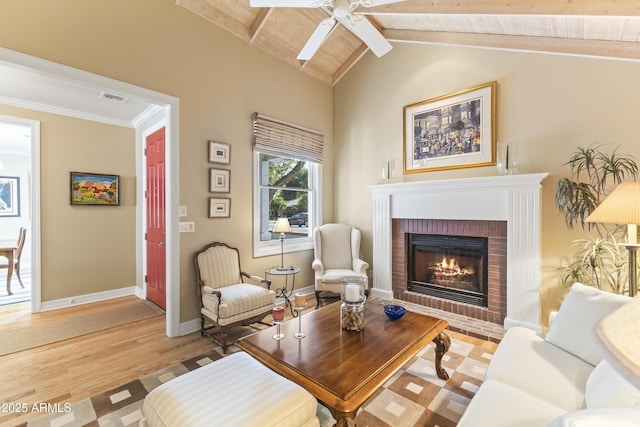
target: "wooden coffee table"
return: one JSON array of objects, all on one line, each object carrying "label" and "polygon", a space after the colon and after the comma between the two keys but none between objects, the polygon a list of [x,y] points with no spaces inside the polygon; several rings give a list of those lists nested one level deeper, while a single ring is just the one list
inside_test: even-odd
[{"label": "wooden coffee table", "polygon": [[432,340],[436,345],[435,369],[439,378],[446,380],[448,375],[441,365],[442,357],[450,347],[450,338],[443,332],[448,325],[446,321],[407,311],[403,317],[396,321],[389,320],[383,312],[383,302],[367,301],[365,305],[365,329],[360,332],[342,331],[340,324],[340,303],[335,303],[306,314],[302,318],[302,329],[307,335],[302,339],[293,338],[298,329],[298,321],[287,321],[280,326],[285,338],[279,341],[272,339],[276,327],[269,328],[244,338],[236,343],[239,347],[276,372],[305,388],[330,410],[337,421],[337,426],[353,426],[353,420],[360,406],[370,397],[406,363]]}]

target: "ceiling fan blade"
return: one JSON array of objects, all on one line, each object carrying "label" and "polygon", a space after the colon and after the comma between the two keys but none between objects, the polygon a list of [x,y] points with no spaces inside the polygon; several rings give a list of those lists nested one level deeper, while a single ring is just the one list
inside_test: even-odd
[{"label": "ceiling fan blade", "polygon": [[250,0],[250,7],[262,7],[266,8],[271,7],[286,7],[307,8],[318,7],[318,1],[312,0]]},{"label": "ceiling fan blade", "polygon": [[309,60],[314,55],[328,35],[336,23],[335,19],[331,18],[327,18],[318,25],[297,57],[298,60]]},{"label": "ceiling fan blade", "polygon": [[343,25],[361,39],[370,49],[376,56],[380,57],[389,52],[393,47],[366,17],[362,16],[356,16],[356,19],[353,20],[348,16],[341,18],[337,18],[340,22]]}]

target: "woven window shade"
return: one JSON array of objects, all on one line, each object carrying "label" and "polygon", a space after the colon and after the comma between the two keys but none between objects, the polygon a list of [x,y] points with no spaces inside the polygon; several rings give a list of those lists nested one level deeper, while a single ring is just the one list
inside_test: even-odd
[{"label": "woven window shade", "polygon": [[255,112],[252,117],[253,123],[253,143],[255,151],[276,155],[283,157],[290,157],[303,160],[321,163],[323,159],[324,140],[325,136],[323,133],[298,126],[265,116]]}]

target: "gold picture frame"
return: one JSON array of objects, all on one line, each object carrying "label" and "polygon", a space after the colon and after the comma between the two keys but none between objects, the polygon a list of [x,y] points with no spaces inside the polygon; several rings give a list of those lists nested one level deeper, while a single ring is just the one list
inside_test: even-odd
[{"label": "gold picture frame", "polygon": [[408,105],[403,108],[404,116],[404,174],[475,167],[496,165],[496,95],[497,81],[489,83]]}]

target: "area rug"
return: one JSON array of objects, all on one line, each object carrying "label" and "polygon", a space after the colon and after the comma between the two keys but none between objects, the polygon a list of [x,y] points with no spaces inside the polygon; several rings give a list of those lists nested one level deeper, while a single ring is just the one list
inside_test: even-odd
[{"label": "area rug", "polygon": [[[435,353],[433,344],[428,345],[362,406],[355,419],[355,425],[373,427],[454,427],[482,381],[492,354],[485,349],[453,338],[452,345],[442,361],[451,378],[447,381],[440,380],[435,373],[434,364]],[[142,406],[145,395],[160,384],[219,359],[223,356],[218,347],[210,352],[168,367],[152,374],[71,405],[67,410],[37,418],[20,426],[41,427],[64,426],[68,427],[91,426],[135,426],[142,417]],[[326,408],[319,406],[318,414],[322,427],[332,426],[334,422]],[[230,345],[228,355],[240,350],[234,345]]]},{"label": "area rug", "polygon": [[55,320],[42,324],[33,325],[18,329],[8,330],[0,332],[0,356],[76,337],[160,315],[163,311],[144,301],[126,306],[96,311],[60,320]]}]

